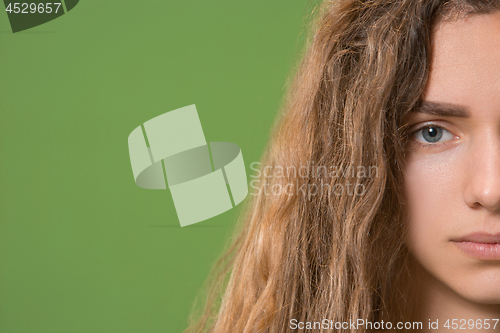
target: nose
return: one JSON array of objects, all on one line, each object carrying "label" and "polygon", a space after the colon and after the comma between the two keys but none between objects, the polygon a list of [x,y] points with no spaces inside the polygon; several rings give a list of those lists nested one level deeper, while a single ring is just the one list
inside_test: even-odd
[{"label": "nose", "polygon": [[470,158],[467,171],[468,175],[464,197],[466,203],[473,208],[483,208],[496,213],[500,213],[500,134],[494,132],[490,132],[486,135],[482,136],[482,139],[478,139],[471,147]]}]

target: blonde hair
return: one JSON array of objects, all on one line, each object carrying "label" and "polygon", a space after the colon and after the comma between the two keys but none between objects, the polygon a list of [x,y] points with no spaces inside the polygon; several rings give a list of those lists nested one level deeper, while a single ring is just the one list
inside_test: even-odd
[{"label": "blonde hair", "polygon": [[[402,187],[406,138],[404,116],[417,106],[428,77],[432,27],[450,13],[486,13],[500,6],[498,1],[343,0],[324,2],[312,24],[313,35],[290,89],[260,166],[291,168],[296,170],[307,165],[343,170],[376,169],[376,176],[361,177],[355,172],[343,172],[336,176],[322,172],[312,172],[304,176],[294,172],[285,172],[275,177],[260,176],[260,193],[249,200],[234,241],[216,267],[203,311],[200,316],[194,316],[187,332],[296,332],[289,326],[292,319],[302,322],[318,322],[324,318],[337,322],[361,319],[374,322],[411,320],[416,308],[415,282],[411,275],[411,257],[405,245],[406,229],[405,206]],[[348,183],[363,189],[363,193],[339,193],[333,189],[345,188]],[[274,186],[288,191],[269,191]],[[317,327],[309,331],[320,332],[325,329]],[[349,328],[336,331],[355,331]],[[356,332],[368,331],[364,327]]]}]

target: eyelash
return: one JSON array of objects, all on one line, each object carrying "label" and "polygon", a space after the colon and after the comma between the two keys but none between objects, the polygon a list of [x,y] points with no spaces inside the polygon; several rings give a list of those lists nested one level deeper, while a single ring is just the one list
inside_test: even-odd
[{"label": "eyelash", "polygon": [[435,128],[439,128],[443,130],[451,133],[451,131],[448,131],[445,127],[438,125],[434,123],[425,123],[417,128],[417,129],[413,130],[410,135],[411,137],[421,148],[426,149],[438,147],[444,144],[447,144],[449,140],[442,142],[434,143],[430,143],[426,144],[414,138],[415,134],[416,134],[420,131],[426,128],[432,127]]}]

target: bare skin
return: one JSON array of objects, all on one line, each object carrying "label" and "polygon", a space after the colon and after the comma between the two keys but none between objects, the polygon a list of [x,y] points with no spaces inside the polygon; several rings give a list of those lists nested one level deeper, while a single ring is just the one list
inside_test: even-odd
[{"label": "bare skin", "polygon": [[[500,319],[500,13],[484,15],[476,15],[440,23],[433,33],[433,56],[429,80],[422,99],[426,105],[420,112],[415,112],[409,119],[410,129],[413,134],[410,141],[405,174],[405,190],[408,202],[410,224],[409,247],[417,262],[422,300],[421,314],[424,330],[428,330],[429,321],[438,323],[438,328],[430,331],[437,332],[463,331],[472,332],[500,332],[500,321],[495,325],[495,319]],[[449,329],[444,327],[448,319]]]}]

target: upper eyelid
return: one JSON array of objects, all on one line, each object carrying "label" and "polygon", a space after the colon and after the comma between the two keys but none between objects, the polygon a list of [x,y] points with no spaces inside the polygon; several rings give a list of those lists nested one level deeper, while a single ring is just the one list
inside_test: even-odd
[{"label": "upper eyelid", "polygon": [[420,130],[424,128],[433,126],[442,128],[448,131],[454,135],[454,136],[458,136],[456,134],[446,126],[439,123],[440,122],[432,121],[426,121],[424,122],[412,125],[409,128],[409,132],[410,134],[414,134]]}]

